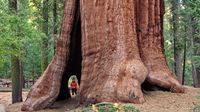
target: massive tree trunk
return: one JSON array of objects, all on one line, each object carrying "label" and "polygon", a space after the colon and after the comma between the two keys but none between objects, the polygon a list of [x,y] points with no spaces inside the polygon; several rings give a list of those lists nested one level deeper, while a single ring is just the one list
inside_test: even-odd
[{"label": "massive tree trunk", "polygon": [[81,102],[87,101],[97,102],[106,101],[113,102],[117,102],[122,101],[127,102],[142,103],[144,100],[143,95],[141,89],[141,84],[145,79],[148,72],[146,68],[140,58],[137,40],[136,25],[136,17],[135,10],[136,2],[133,0],[124,0],[126,1],[118,0],[114,1],[110,0],[98,0],[94,2],[90,2],[90,0],[81,0],[81,9],[82,35],[82,39],[83,61],[82,59],[83,66],[80,90]]},{"label": "massive tree trunk", "polygon": [[[63,86],[69,76],[71,71],[75,71],[77,66],[80,67],[77,63],[77,65],[69,64],[82,58],[82,63],[81,72],[79,78],[81,74],[80,87],[78,94],[80,103],[93,103],[105,101],[110,102],[121,102],[142,103],[144,100],[141,85],[145,80],[152,85],[158,86],[172,91],[173,92],[183,92],[184,90],[170,70],[166,63],[163,46],[162,23],[164,6],[163,0],[146,0],[142,1],[136,0],[94,0],[93,2],[90,0],[80,0],[80,7],[81,18],[77,20],[73,21],[74,17],[79,18],[78,14],[73,13],[78,13],[79,2],[74,0],[66,0],[61,32],[60,39],[57,45],[56,53],[54,58],[44,73],[32,88],[21,110],[38,110],[50,106],[56,99],[59,96],[64,99],[63,94],[67,96],[68,92]],[[77,44],[80,39],[77,39],[80,35],[76,37],[74,31],[80,31],[81,30],[81,43]],[[80,47],[82,48],[82,52],[75,52]],[[74,60],[73,57],[77,57]]]}]

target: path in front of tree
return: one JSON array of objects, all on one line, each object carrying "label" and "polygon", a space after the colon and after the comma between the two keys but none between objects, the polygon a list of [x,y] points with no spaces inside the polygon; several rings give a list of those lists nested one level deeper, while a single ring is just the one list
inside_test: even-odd
[{"label": "path in front of tree", "polygon": [[[140,110],[142,112],[193,112],[193,109],[198,106],[200,106],[200,99],[196,98],[199,96],[200,96],[200,89],[196,89],[191,87],[187,87],[187,92],[184,94],[179,94],[167,92],[159,91],[150,92],[146,92],[145,95],[146,102],[143,104],[134,104],[134,106]],[[9,112],[19,112],[21,107],[22,103],[11,105],[11,93],[9,92],[0,92],[0,105],[2,102],[5,106],[6,104],[7,110]],[[68,111],[77,105],[74,100],[69,100],[67,101],[56,103],[54,107],[52,107],[56,109],[49,109],[43,110],[40,112],[61,112]],[[25,97],[27,94],[27,92],[24,92],[23,96]]]}]

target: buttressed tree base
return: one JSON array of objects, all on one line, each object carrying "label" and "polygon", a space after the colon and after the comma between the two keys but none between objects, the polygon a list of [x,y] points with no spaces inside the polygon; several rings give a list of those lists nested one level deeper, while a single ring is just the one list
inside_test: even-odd
[{"label": "buttressed tree base", "polygon": [[69,93],[67,89],[67,81],[71,73],[76,73],[80,83],[80,88],[78,92],[79,102],[84,104],[85,103],[110,102],[118,102],[141,103],[145,101],[143,96],[141,84],[146,82],[150,85],[164,88],[173,92],[180,93],[184,92],[184,88],[180,85],[175,76],[169,68],[166,62],[164,51],[163,28],[164,0],[79,0],[65,0],[65,6],[60,36],[57,44],[55,56],[43,74],[31,89],[22,107],[22,110],[27,111],[43,109],[49,106],[58,99],[69,98]]}]

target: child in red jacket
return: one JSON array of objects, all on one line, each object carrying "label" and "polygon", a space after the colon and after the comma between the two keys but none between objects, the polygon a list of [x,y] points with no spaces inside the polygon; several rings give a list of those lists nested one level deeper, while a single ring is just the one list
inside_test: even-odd
[{"label": "child in red jacket", "polygon": [[77,81],[76,83],[75,78],[73,78],[71,83],[70,86],[71,86],[72,96],[76,96],[77,92]]}]

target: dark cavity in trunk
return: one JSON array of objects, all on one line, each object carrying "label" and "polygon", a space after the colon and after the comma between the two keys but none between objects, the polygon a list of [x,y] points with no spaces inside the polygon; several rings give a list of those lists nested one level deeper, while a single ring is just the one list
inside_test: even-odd
[{"label": "dark cavity in trunk", "polygon": [[78,1],[77,5],[78,5],[76,9],[75,18],[73,25],[73,29],[72,29],[70,41],[71,41],[70,46],[70,54],[69,61],[67,65],[64,73],[63,76],[61,84],[59,96],[58,96],[57,100],[64,100],[71,97],[70,96],[70,95],[68,87],[68,81],[71,75],[76,75],[76,76],[78,80],[80,86],[81,73],[82,63],[82,59],[81,42],[81,28],[80,11],[80,5],[79,0],[76,1]]}]

